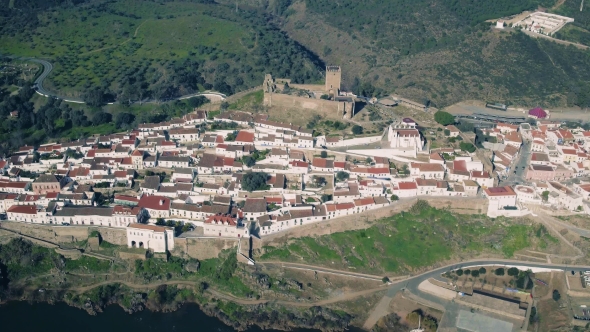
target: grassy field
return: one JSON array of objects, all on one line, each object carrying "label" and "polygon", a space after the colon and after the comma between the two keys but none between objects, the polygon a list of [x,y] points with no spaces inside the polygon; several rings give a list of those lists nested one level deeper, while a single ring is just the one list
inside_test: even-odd
[{"label": "grassy field", "polygon": [[262,106],[263,102],[264,94],[263,90],[259,90],[245,95],[245,96],[239,99],[235,102],[229,105],[228,109],[233,110],[246,110],[254,108],[254,109],[258,109]]},{"label": "grassy field", "polygon": [[[233,91],[241,91],[261,83],[265,73],[271,72],[285,76],[299,76],[316,82],[319,78],[312,54],[299,46],[268,24],[264,16],[257,12],[243,12],[236,14],[232,7],[205,1],[182,1],[158,2],[123,0],[62,7],[57,10],[35,12],[39,22],[26,29],[14,28],[0,36],[0,47],[4,53],[23,56],[48,58],[54,66],[54,71],[48,78],[44,87],[68,96],[80,96],[85,90],[98,86],[106,87],[118,95],[129,77],[145,82],[142,89],[151,88],[162,82],[181,90],[181,94],[194,91],[196,84],[191,80],[183,80],[184,70],[195,73],[197,69],[185,67],[184,62],[188,60],[198,64],[198,70],[208,85],[213,86],[215,82],[222,81],[230,85]],[[198,90],[204,89],[204,81],[198,83]]]},{"label": "grassy field", "polygon": [[388,272],[399,273],[412,271],[454,258],[480,254],[484,252],[498,253],[508,258],[513,256],[516,251],[535,245],[545,240],[546,231],[535,233],[538,229],[527,224],[507,223],[500,219],[493,221],[482,215],[460,215],[432,208],[427,208],[418,213],[402,213],[392,217],[380,220],[373,226],[365,230],[344,232],[318,237],[307,237],[293,240],[280,247],[265,247],[260,259],[265,260],[275,260],[299,262],[375,273]]}]

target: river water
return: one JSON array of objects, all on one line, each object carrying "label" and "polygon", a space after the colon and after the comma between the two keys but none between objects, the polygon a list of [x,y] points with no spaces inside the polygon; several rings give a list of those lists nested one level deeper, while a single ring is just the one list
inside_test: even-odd
[{"label": "river water", "polygon": [[[233,332],[234,330],[215,318],[205,315],[196,304],[189,304],[182,306],[179,310],[169,313],[152,312],[147,310],[132,314],[128,314],[117,305],[112,305],[104,309],[104,312],[95,316],[89,315],[86,311],[60,303],[53,305],[45,303],[33,303],[12,301],[0,307],[0,332],[66,332],[70,331],[93,332],[130,332],[139,331],[143,332],[154,331],[189,332]],[[276,330],[263,330],[257,327],[251,327],[247,332],[279,332]],[[315,330],[300,329],[296,332],[315,332]],[[348,331],[361,331],[353,328]]]}]

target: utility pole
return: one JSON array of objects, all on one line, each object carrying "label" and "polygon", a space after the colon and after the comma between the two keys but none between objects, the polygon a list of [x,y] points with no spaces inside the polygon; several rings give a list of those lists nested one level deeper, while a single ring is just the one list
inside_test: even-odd
[{"label": "utility pole", "polygon": [[238,13],[238,0],[236,0],[236,13]]}]

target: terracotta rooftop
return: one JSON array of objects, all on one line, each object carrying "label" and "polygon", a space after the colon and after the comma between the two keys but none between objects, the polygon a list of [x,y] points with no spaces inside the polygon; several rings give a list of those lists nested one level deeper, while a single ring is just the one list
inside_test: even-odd
[{"label": "terracotta rooftop", "polygon": [[513,189],[509,186],[506,186],[502,187],[493,187],[483,189],[488,196],[512,196],[516,195]]}]

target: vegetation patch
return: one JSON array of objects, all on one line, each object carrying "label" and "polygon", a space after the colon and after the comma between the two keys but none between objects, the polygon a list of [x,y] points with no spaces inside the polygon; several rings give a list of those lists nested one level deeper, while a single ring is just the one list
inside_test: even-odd
[{"label": "vegetation patch", "polygon": [[414,271],[451,258],[455,255],[476,255],[486,251],[502,253],[506,257],[512,257],[516,251],[532,246],[529,237],[536,231],[533,227],[521,224],[504,225],[497,220],[493,221],[482,215],[461,215],[429,207],[426,202],[414,206],[409,212],[403,212],[392,217],[379,220],[374,226],[363,230],[349,231],[314,237],[295,239],[284,245],[276,247],[267,246],[263,248],[262,260],[304,261],[310,264],[343,268],[349,268],[373,273]]}]

